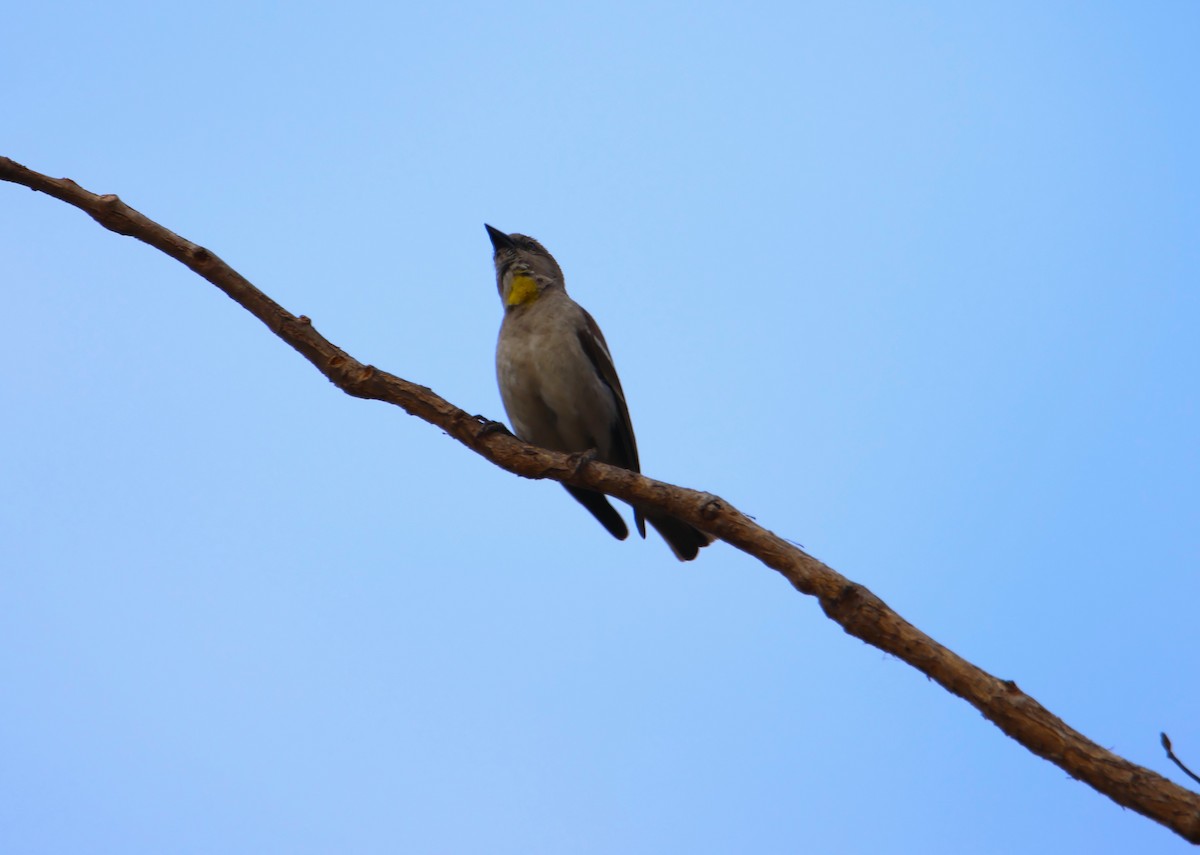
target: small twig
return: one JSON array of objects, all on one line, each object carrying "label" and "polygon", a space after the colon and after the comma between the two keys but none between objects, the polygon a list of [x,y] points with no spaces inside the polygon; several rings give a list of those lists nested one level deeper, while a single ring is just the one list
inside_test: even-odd
[{"label": "small twig", "polygon": [[1186,774],[1192,779],[1200,784],[1200,778],[1194,773],[1174,754],[1170,740],[1165,732],[1160,734],[1162,744],[1168,757]]}]

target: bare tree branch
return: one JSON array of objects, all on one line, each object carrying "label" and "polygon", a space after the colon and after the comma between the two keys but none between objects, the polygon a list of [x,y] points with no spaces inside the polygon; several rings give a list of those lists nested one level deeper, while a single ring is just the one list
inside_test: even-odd
[{"label": "bare tree branch", "polygon": [[1200,796],[1095,744],[1057,718],[1010,680],[1002,680],[973,665],[908,623],[868,589],[851,581],[787,541],[760,526],[717,496],[667,484],[609,465],[528,445],[442,399],[429,389],[359,362],[321,336],[306,317],[290,314],[208,250],[177,235],[123,203],[116,195],[94,195],[68,179],[53,179],[0,156],[0,178],[51,195],[86,212],[108,230],[137,238],[174,258],[226,293],[307,359],[336,386],[352,396],[389,402],[441,429],[492,463],[525,478],[546,479],[597,490],[642,507],[668,513],[720,538],[780,573],[800,592],[817,598],[826,614],[850,634],[906,662],[973,706],[1008,736],[1120,804],[1157,821],[1192,843],[1200,843]]}]

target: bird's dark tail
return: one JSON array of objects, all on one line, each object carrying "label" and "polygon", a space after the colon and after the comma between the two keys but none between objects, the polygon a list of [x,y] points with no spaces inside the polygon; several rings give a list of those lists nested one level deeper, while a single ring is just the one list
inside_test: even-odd
[{"label": "bird's dark tail", "polygon": [[623,518],[609,502],[607,497],[603,494],[593,491],[564,485],[565,489],[590,512],[605,528],[612,535],[619,540],[625,540],[628,536],[628,528]]},{"label": "bird's dark tail", "polygon": [[[645,537],[645,522],[649,522],[659,533],[680,561],[690,561],[696,558],[700,549],[712,543],[714,538],[683,521],[667,515],[645,515],[635,511],[638,532]],[[565,489],[578,501],[617,539],[626,540],[629,532],[626,522],[603,493],[564,485]]]},{"label": "bird's dark tail", "polygon": [[645,518],[660,534],[680,561],[690,561],[696,558],[700,549],[713,542],[713,537],[674,517],[647,514]]}]

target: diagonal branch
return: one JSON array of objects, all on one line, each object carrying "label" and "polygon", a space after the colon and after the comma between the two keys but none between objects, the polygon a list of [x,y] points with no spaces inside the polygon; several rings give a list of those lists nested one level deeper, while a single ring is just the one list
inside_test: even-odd
[{"label": "diagonal branch", "polygon": [[826,614],[850,634],[901,659],[971,704],[1014,740],[1120,804],[1157,821],[1192,843],[1200,843],[1200,796],[1095,744],[1052,714],[1010,680],[1002,680],[973,665],[908,623],[868,589],[848,580],[807,553],[759,525],[717,496],[656,481],[626,470],[593,461],[582,465],[571,456],[538,448],[492,428],[493,424],[457,408],[430,390],[358,361],[320,335],[307,317],[291,315],[210,251],[182,238],[123,203],[116,195],[95,195],[68,179],[53,179],[0,156],[0,178],[50,195],[82,210],[110,231],[137,238],[174,258],[226,293],[309,361],[336,386],[352,396],[389,402],[440,428],[489,461],[517,475],[594,489],[645,508],[668,513],[720,538],[780,573],[800,592],[817,598]]}]

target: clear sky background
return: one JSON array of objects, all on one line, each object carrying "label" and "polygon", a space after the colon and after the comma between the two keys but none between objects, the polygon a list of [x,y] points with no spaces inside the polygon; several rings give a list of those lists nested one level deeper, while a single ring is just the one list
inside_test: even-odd
[{"label": "clear sky background", "polygon": [[[503,417],[492,368],[500,311],[483,222],[537,236],[563,264],[570,292],[600,320],[623,377],[647,475],[715,492],[873,591],[941,643],[1026,691],[1100,744],[1182,782],[1157,743],[1162,729],[1200,767],[1200,405],[1200,4],[1179,3],[482,4],[23,4],[5,13],[0,154],[124,200],[220,256],[355,357],[430,387],[468,411]],[[724,544],[681,566],[659,540],[615,542],[555,484],[516,480],[395,407],[348,398],[220,292],[171,260],[50,198],[0,184],[0,402],[0,850],[6,853],[939,853],[1186,852],[1192,847],[1023,750],[968,706],[905,665],[850,637],[773,573]]]}]

